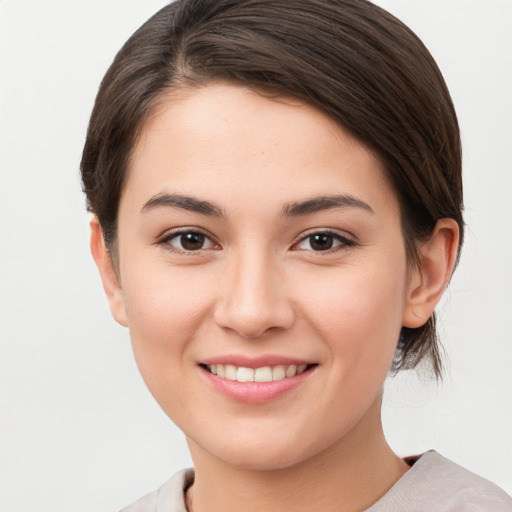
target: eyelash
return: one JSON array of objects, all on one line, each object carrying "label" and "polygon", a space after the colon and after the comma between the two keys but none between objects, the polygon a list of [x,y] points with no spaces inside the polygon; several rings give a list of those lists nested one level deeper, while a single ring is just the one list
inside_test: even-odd
[{"label": "eyelash", "polygon": [[[207,250],[217,250],[221,247],[210,235],[199,229],[195,228],[181,228],[181,229],[167,233],[157,241],[158,245],[166,246],[166,249],[172,252],[180,254],[197,254]],[[312,249],[294,249],[300,251],[309,251],[315,253],[329,254],[345,248],[355,246],[356,242],[352,239],[330,230],[326,229],[311,232],[302,237],[292,245],[292,249],[309,239],[311,244],[311,239],[316,236],[323,236],[332,237],[333,240],[339,242],[339,244],[324,250],[320,250],[316,251]],[[199,235],[213,245],[218,247],[202,247],[196,250],[190,250],[177,248],[172,245],[171,241],[185,235]]]},{"label": "eyelash", "polygon": [[177,239],[185,235],[199,235],[205,238],[203,240],[208,240],[212,245],[220,247],[218,243],[214,241],[213,237],[207,233],[197,228],[181,228],[181,229],[166,233],[164,236],[157,240],[157,244],[164,246],[170,252],[187,255],[197,254],[207,250],[218,250],[218,249],[211,247],[196,249],[198,250],[191,250],[176,248],[171,243],[172,240]]},{"label": "eyelash", "polygon": [[322,230],[317,230],[310,232],[303,236],[296,242],[294,243],[292,247],[296,247],[309,239],[311,244],[311,239],[316,236],[325,236],[332,237],[333,240],[339,242],[339,245],[323,250],[315,251],[311,249],[296,249],[301,251],[310,251],[315,253],[326,254],[330,254],[346,248],[355,246],[356,244],[355,240],[342,235],[337,232],[327,229]]}]

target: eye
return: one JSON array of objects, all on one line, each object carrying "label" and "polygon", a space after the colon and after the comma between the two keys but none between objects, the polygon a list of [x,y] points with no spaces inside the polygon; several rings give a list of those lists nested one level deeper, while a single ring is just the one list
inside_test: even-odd
[{"label": "eye", "polygon": [[209,249],[217,249],[219,245],[212,241],[212,239],[202,232],[189,230],[191,231],[183,231],[171,233],[163,238],[160,243],[169,246],[171,250],[179,252],[191,252]]},{"label": "eye", "polygon": [[304,250],[318,252],[324,252],[335,249],[339,247],[353,246],[355,242],[337,233],[327,232],[318,232],[309,235],[300,240],[294,247],[296,250]]}]

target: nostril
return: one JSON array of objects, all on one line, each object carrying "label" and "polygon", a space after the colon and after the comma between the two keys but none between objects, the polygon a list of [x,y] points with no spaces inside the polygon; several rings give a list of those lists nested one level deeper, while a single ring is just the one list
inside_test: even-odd
[{"label": "nostril", "polygon": [[245,305],[233,300],[231,303],[221,305],[215,312],[214,317],[216,322],[220,327],[237,332],[240,336],[246,339],[250,339],[262,337],[271,331],[290,328],[293,324],[295,315],[291,307],[283,301],[283,304],[259,304]]}]

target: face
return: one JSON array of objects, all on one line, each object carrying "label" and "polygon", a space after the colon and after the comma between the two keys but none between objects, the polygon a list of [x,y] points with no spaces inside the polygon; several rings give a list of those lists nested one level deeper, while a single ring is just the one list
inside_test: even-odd
[{"label": "face", "polygon": [[319,111],[294,99],[272,100],[244,87],[220,83],[172,93],[146,125],[134,153],[120,204],[118,234],[120,299],[112,307],[116,319],[129,327],[136,361],[152,394],[171,419],[183,430],[195,450],[237,466],[260,468],[288,467],[347,442],[348,437],[364,427],[366,433],[378,427],[381,388],[392,360],[407,305],[408,271],[397,200],[375,155]]}]

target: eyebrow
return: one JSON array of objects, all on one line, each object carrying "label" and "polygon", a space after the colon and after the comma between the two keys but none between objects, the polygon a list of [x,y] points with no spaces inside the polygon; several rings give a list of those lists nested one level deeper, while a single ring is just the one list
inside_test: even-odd
[{"label": "eyebrow", "polygon": [[335,195],[331,196],[322,196],[316,197],[300,202],[294,202],[285,205],[282,210],[282,216],[289,217],[301,216],[337,208],[359,208],[374,214],[374,211],[369,204],[351,195]]},{"label": "eyebrow", "polygon": [[160,207],[164,207],[177,208],[198,213],[204,215],[222,218],[226,218],[225,212],[219,207],[207,201],[197,199],[193,197],[184,195],[161,193],[150,198],[142,207],[141,212],[145,212]]},{"label": "eyebrow", "polygon": [[[287,217],[303,216],[331,209],[342,208],[359,208],[367,211],[373,214],[374,210],[365,202],[351,195],[318,196],[304,201],[285,204],[280,215]],[[197,199],[193,197],[179,194],[173,194],[161,193],[150,198],[142,207],[141,212],[145,212],[160,207],[164,207],[177,208],[209,216],[221,218],[228,218],[223,209],[207,201]]]}]

